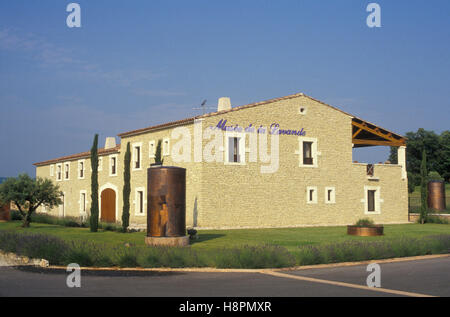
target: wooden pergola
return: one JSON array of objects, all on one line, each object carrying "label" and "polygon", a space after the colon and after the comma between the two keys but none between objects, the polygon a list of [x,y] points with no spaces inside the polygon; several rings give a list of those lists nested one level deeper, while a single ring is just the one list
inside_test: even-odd
[{"label": "wooden pergola", "polygon": [[395,147],[406,146],[406,138],[402,136],[386,130],[382,128],[358,118],[352,118],[352,140],[354,147],[383,146],[393,146]]}]

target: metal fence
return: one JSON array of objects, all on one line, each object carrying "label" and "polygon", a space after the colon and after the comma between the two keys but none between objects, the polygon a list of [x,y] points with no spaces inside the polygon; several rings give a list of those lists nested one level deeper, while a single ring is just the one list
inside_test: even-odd
[{"label": "metal fence", "polygon": [[[414,197],[409,197],[409,212],[412,213],[419,213],[421,208],[421,197],[419,196],[412,196]],[[447,213],[450,212],[450,195],[446,195],[446,211]]]}]

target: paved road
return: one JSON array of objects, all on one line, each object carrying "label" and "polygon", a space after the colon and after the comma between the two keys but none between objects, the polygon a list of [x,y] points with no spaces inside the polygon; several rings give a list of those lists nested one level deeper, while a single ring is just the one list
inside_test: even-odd
[{"label": "paved road", "polygon": [[346,267],[275,272],[281,276],[258,273],[210,273],[188,272],[165,273],[143,272],[95,272],[82,271],[81,288],[67,288],[66,283],[67,272],[62,271],[48,271],[27,267],[0,267],[0,296],[181,296],[186,297],[207,296],[246,297],[267,296],[271,297],[286,296],[290,297],[311,296],[400,296],[388,290],[393,290],[438,296],[450,296],[450,257],[433,259],[381,264],[381,287],[388,292],[377,292],[359,288],[357,286],[365,286],[368,273],[365,265]]}]

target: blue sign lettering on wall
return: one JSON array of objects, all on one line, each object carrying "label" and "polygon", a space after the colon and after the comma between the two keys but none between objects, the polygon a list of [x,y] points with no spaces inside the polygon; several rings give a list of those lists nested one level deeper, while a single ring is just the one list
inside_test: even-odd
[{"label": "blue sign lettering on wall", "polygon": [[279,123],[272,123],[268,130],[263,126],[261,125],[258,127],[253,126],[253,124],[249,124],[245,129],[237,124],[233,125],[227,125],[227,119],[220,119],[215,128],[223,131],[236,132],[240,132],[244,131],[248,133],[253,133],[264,134],[268,131],[269,134],[289,135],[304,136],[307,134],[303,127],[299,130],[287,129],[281,129]]}]

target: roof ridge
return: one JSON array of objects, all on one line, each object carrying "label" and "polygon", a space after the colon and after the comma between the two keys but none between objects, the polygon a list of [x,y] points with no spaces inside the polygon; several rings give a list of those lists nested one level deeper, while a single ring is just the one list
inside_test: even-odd
[{"label": "roof ridge", "polygon": [[[36,166],[42,165],[45,165],[53,163],[65,161],[69,161],[77,159],[85,158],[90,156],[90,151],[86,151],[84,152],[80,152],[75,154],[63,156],[57,158],[39,162],[35,163],[32,164]],[[98,155],[106,155],[111,153],[118,152],[120,149],[120,144],[119,144],[115,146],[115,147],[107,149],[103,148],[99,148],[98,151]]]},{"label": "roof ridge", "polygon": [[264,101],[261,101],[239,106],[234,107],[230,109],[219,111],[212,112],[205,114],[191,117],[161,124],[156,125],[147,127],[118,134],[119,137],[135,135],[154,130],[159,129],[165,128],[170,126],[179,125],[192,122],[196,119],[204,118],[222,114],[230,112],[253,107],[261,105],[275,102],[283,100],[290,99],[302,96],[305,94],[301,93],[297,93],[281,97],[269,99]]}]

